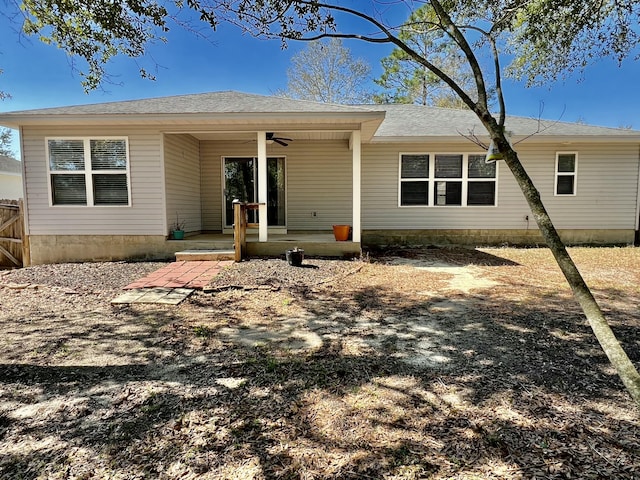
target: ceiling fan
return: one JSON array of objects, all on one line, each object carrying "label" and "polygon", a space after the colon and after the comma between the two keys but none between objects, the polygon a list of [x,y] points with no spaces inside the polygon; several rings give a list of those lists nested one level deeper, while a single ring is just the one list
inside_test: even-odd
[{"label": "ceiling fan", "polygon": [[286,147],[288,145],[287,141],[288,142],[292,141],[292,139],[291,138],[279,137],[273,132],[267,132],[266,135],[266,140],[267,144],[271,144],[274,142]]}]

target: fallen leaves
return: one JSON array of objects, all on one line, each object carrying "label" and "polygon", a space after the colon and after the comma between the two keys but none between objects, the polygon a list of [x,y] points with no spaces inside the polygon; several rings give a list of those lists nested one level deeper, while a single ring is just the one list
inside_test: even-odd
[{"label": "fallen leaves", "polygon": [[[598,347],[545,250],[474,250],[428,249],[373,256],[369,263],[320,261],[317,268],[294,270],[282,260],[250,261],[231,268],[221,280],[244,288],[197,294],[179,306],[112,307],[107,303],[120,287],[154,266],[143,264],[77,264],[18,270],[0,277],[0,343],[0,474],[1,478],[220,479],[467,479],[636,479],[640,468],[640,425],[637,413]],[[640,254],[634,249],[575,250],[579,267],[589,274],[595,293],[629,346],[639,344]],[[495,282],[490,288],[452,291],[451,275],[388,260],[404,255],[423,264],[449,262]],[[313,334],[319,341],[297,350],[301,333]],[[9,284],[40,284],[39,289],[11,289]],[[447,362],[426,362],[438,356]],[[255,338],[252,346],[240,341]]]}]

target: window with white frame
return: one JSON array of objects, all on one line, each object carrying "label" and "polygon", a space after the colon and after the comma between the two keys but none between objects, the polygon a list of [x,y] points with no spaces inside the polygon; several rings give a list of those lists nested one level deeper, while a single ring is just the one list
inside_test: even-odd
[{"label": "window with white frame", "polygon": [[404,206],[423,205],[428,204],[429,193],[430,159],[430,155],[416,154],[408,154],[406,155],[401,155],[400,162],[400,205]]},{"label": "window with white frame", "polygon": [[47,139],[48,167],[51,205],[92,206],[126,206],[130,204],[128,147],[126,138],[59,138]]},{"label": "window with white frame", "polygon": [[555,182],[555,195],[576,195],[577,164],[577,154],[574,152],[558,152],[556,155]]},{"label": "window with white frame", "polygon": [[485,163],[485,154],[428,154],[400,154],[400,167],[399,206],[496,206],[496,163]]}]

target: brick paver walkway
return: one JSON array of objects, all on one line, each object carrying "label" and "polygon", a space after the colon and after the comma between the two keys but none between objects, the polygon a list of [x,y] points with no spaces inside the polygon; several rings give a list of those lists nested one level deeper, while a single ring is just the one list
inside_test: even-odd
[{"label": "brick paver walkway", "polygon": [[179,261],[173,262],[124,287],[126,289],[134,289],[160,287],[171,288],[182,288],[201,289],[209,284],[212,279],[217,275],[222,268],[233,263],[233,261],[227,260],[222,261]]}]

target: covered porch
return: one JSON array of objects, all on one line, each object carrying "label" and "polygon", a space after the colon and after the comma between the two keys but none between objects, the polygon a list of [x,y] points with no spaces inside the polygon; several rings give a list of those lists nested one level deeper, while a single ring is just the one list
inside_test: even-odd
[{"label": "covered porch", "polygon": [[[252,204],[256,207],[247,214],[251,229],[246,231],[246,247],[242,249],[242,257],[278,256],[295,247],[305,250],[305,256],[336,257],[353,257],[361,252],[361,142],[369,140],[381,119],[379,113],[357,112],[355,120],[352,110],[347,117],[337,118],[333,115],[301,119],[295,124],[283,124],[281,119],[270,119],[263,125],[225,126],[163,132],[168,247],[172,249],[189,250],[234,250],[234,203]],[[171,241],[172,218],[184,220],[185,240]],[[337,241],[333,234],[332,225],[349,225],[352,234],[347,241]]]},{"label": "covered porch", "polygon": [[[304,250],[305,256],[320,257],[332,257],[351,258],[359,255],[361,250],[361,242],[347,241],[336,241],[332,233],[326,232],[291,232],[284,234],[270,234],[267,241],[261,242],[257,233],[248,233],[246,240],[248,257],[274,257],[283,256],[286,251],[297,247]],[[210,251],[234,251],[234,239],[233,234],[219,233],[197,233],[189,235],[183,240],[167,240],[167,244],[176,252],[200,252],[204,253]]]}]

